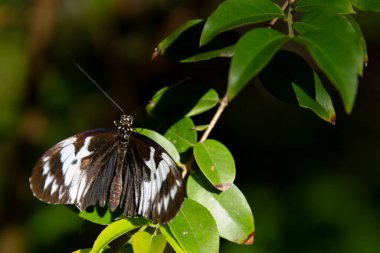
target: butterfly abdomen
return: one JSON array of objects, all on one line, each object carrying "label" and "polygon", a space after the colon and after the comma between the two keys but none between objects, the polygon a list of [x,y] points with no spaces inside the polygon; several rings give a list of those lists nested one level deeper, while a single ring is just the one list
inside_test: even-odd
[{"label": "butterfly abdomen", "polygon": [[124,162],[126,157],[127,149],[128,148],[126,144],[119,143],[117,150],[117,157],[114,174],[113,177],[110,187],[109,192],[109,205],[110,209],[112,212],[116,210],[120,203],[120,199],[122,191],[123,185],[123,176],[122,178],[124,167]]}]

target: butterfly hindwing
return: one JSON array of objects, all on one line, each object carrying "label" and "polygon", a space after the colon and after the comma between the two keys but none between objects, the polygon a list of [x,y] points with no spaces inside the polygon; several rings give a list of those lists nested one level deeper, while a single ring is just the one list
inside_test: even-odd
[{"label": "butterfly hindwing", "polygon": [[[143,216],[156,222],[165,223],[175,216],[183,201],[184,197],[184,189],[181,176],[178,171],[176,164],[166,151],[159,145],[145,136],[137,133],[131,133],[128,156],[126,160],[128,166],[132,170],[128,173],[131,177],[126,177],[123,192],[132,191],[128,188],[133,185],[135,201],[135,209],[138,216]],[[129,207],[134,196],[126,193],[124,201],[124,213],[128,216]]]},{"label": "butterfly hindwing", "polygon": [[[101,129],[97,129],[77,134],[58,143],[51,148],[38,160],[36,165],[30,178],[31,189],[36,197],[45,202],[55,204],[74,204],[78,206],[82,209],[90,205],[94,205],[98,201],[104,201],[107,196],[102,190],[107,190],[107,182],[113,174],[112,168],[113,154],[117,146],[117,132],[113,130]],[[106,187],[95,187],[95,183],[98,186],[102,185]],[[102,181],[101,183],[99,177]]]}]

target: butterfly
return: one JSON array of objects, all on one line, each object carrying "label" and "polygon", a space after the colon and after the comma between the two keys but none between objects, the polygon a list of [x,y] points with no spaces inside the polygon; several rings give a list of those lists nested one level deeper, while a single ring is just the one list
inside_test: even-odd
[{"label": "butterfly", "polygon": [[32,192],[39,200],[52,204],[72,204],[83,210],[90,206],[99,205],[103,208],[108,204],[112,213],[119,207],[126,217],[144,217],[151,220],[155,223],[165,224],[173,218],[181,207],[185,193],[182,178],[173,159],[160,145],[151,139],[134,131],[132,127],[133,121],[133,116],[123,114],[118,122],[114,122],[116,129],[94,129],[77,134],[58,143],[45,152],[38,160],[29,179]]}]

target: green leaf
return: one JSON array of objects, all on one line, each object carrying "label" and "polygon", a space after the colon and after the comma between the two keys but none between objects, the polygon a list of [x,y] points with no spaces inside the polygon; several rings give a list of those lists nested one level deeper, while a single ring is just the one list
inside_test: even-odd
[{"label": "green leaf", "polygon": [[310,109],[316,113],[319,117],[335,125],[336,114],[330,97],[322,85],[318,77],[304,59],[292,52],[288,51],[280,50],[274,57],[270,63],[260,72],[259,77],[264,87],[273,95],[279,99],[289,103],[297,104],[302,107]]},{"label": "green leaf", "polygon": [[301,17],[300,21],[294,24],[294,28],[299,32],[303,34],[313,31],[320,31],[320,30],[329,32],[340,38],[340,41],[345,43],[346,47],[350,47],[352,53],[355,57],[359,75],[362,74],[363,66],[368,60],[366,48],[366,44],[362,33],[359,26],[356,22],[352,17],[348,15],[344,16],[340,15],[317,12],[309,12]]},{"label": "green leaf", "polygon": [[145,231],[140,231],[136,233],[135,233],[132,238],[132,242],[133,252],[144,253],[161,253],[164,251],[166,243],[165,237],[162,235],[152,235],[148,233]]},{"label": "green leaf", "polygon": [[334,125],[336,121],[336,116],[335,112],[330,96],[324,88],[317,74],[314,71],[314,75],[315,91],[316,95],[315,99],[311,97],[302,89],[293,82],[292,85],[298,100],[300,106],[311,110],[321,118],[326,121]]},{"label": "green leaf", "polygon": [[[81,249],[71,252],[74,253],[89,253],[91,252],[91,248],[87,248],[85,249]],[[101,253],[112,253],[112,250],[107,246],[103,248],[100,252]]]},{"label": "green leaf", "polygon": [[232,100],[249,81],[254,76],[266,65],[283,44],[289,40],[288,37],[277,31],[271,29],[257,28],[246,33],[238,42],[235,48],[235,52],[231,62],[229,73],[228,86],[227,91],[229,100]]},{"label": "green leaf", "polygon": [[313,13],[309,13],[303,16],[299,23],[295,23],[294,28],[302,34],[296,38],[295,41],[304,45],[308,50],[320,69],[322,70],[337,89],[342,98],[346,112],[351,112],[356,97],[358,82],[358,78],[357,73],[361,73],[363,68],[363,61],[365,58],[363,46],[363,42],[361,36],[353,26],[344,16],[327,14]]},{"label": "green leaf", "polygon": [[185,117],[178,121],[167,130],[165,134],[165,137],[174,144],[179,153],[181,153],[185,152],[197,142],[197,134],[195,130],[194,129],[194,124],[192,120],[188,117]]},{"label": "green leaf", "polygon": [[218,229],[214,219],[207,209],[195,201],[186,198],[182,207],[175,218],[168,223],[170,229],[174,236],[185,252],[196,253],[194,252],[214,253],[219,252],[219,240]]},{"label": "green leaf", "polygon": [[364,11],[369,11],[380,12],[380,1],[376,0],[351,0],[353,5],[357,8]]},{"label": "green leaf", "polygon": [[185,116],[189,117],[203,113],[213,108],[219,102],[219,97],[217,93],[214,89],[210,89],[204,86],[201,86],[190,83],[191,84],[184,84],[170,88],[166,87],[157,92],[146,108],[147,112],[152,116],[161,120],[165,119],[166,123],[169,120],[174,120],[174,122],[170,122],[170,125],[174,123]]},{"label": "green leaf", "polygon": [[135,132],[146,136],[150,138],[162,146],[169,154],[175,162],[178,162],[180,160],[180,156],[176,148],[170,141],[160,134],[152,130],[147,129],[143,128],[135,128]]},{"label": "green leaf", "polygon": [[91,249],[90,248],[88,249],[81,249],[71,252],[74,253],[90,253]]},{"label": "green leaf", "polygon": [[316,10],[322,12],[338,13],[343,14],[353,13],[354,12],[350,0],[330,0],[326,1],[322,0],[300,0],[296,1],[296,6],[295,10],[298,11],[312,11]]},{"label": "green leaf", "polygon": [[188,30],[189,30],[189,28],[193,27],[198,24],[203,23],[203,20],[201,19],[193,19],[195,20],[190,20],[186,22],[168,36],[162,41],[159,43],[158,48],[160,50],[161,54],[165,54],[166,51],[181,35],[182,34]]},{"label": "green leaf", "polygon": [[[337,89],[341,96],[347,113],[351,113],[357,92],[358,81],[357,70],[354,57],[350,52],[349,48],[345,47],[344,42],[339,40],[335,35],[324,31],[319,31],[317,32],[312,32],[299,36],[296,41],[302,44],[306,47],[317,64],[330,80]],[[325,38],[330,37],[330,40]]]},{"label": "green leaf", "polygon": [[192,176],[189,176],[187,183],[187,191],[188,197],[196,201],[206,207],[210,212],[214,218],[217,224],[220,236],[235,243],[244,244],[252,244],[254,239],[254,222],[252,212],[247,201],[244,196],[234,184],[226,191],[217,193],[207,189]]},{"label": "green leaf", "polygon": [[202,32],[200,40],[200,45],[204,45],[217,35],[222,32],[244,25],[258,23],[280,17],[284,17],[284,14],[282,10],[279,6],[268,0],[227,0],[218,6],[218,7],[208,18]]},{"label": "green leaf", "polygon": [[115,219],[121,215],[122,215],[122,212],[120,212],[116,211],[112,213],[108,207],[109,206],[101,207],[97,205],[95,206],[91,206],[89,207],[85,210],[78,211],[78,209],[74,210],[74,212],[78,212],[78,215],[80,217],[89,221],[93,223],[104,225],[106,225],[112,223]]},{"label": "green leaf", "polygon": [[199,99],[197,103],[192,109],[190,109],[192,110],[185,115],[189,117],[194,116],[200,114],[209,110],[215,106],[219,101],[219,97],[218,94],[214,89],[210,89]]},{"label": "green leaf", "polygon": [[359,43],[359,47],[361,47],[362,53],[362,59],[364,64],[361,64],[359,68],[359,74],[362,75],[363,75],[363,70],[364,66],[368,63],[368,55],[366,43],[365,39],[362,33],[361,29],[359,25],[353,17],[349,15],[348,15],[344,17],[350,22],[356,33],[356,38],[359,38],[360,41],[357,43]]},{"label": "green leaf", "polygon": [[230,57],[233,53],[233,46],[240,36],[237,32],[231,31],[221,34],[213,39],[209,44],[199,47],[199,41],[203,27],[205,22],[202,20],[196,19],[198,20],[191,20],[187,22],[171,34],[160,43],[153,55],[153,59],[161,54],[176,60],[184,62],[192,62],[206,60],[218,57]]},{"label": "green leaf", "polygon": [[201,132],[206,130],[209,126],[208,124],[206,125],[199,125],[194,127],[194,130],[197,131]]},{"label": "green leaf", "polygon": [[169,226],[167,225],[160,226],[160,228],[161,233],[165,236],[165,237],[168,242],[175,251],[177,253],[184,253],[183,249],[181,247],[170,230]]},{"label": "green leaf", "polygon": [[182,60],[180,61],[183,62],[195,62],[213,59],[213,58],[224,57],[232,57],[234,52],[234,45],[230,46],[229,46],[219,49],[217,49],[201,53],[195,55]]},{"label": "green leaf", "polygon": [[233,157],[229,151],[224,145],[219,142],[215,140],[209,139],[201,143],[197,143],[194,148],[194,156],[197,163],[199,167],[208,180],[211,182],[214,187],[222,191],[224,191],[230,188],[235,178],[236,171]]},{"label": "green leaf", "polygon": [[145,219],[141,218],[136,219],[136,218],[130,219],[132,218],[125,218],[127,219],[122,219],[115,222],[114,222],[106,227],[98,236],[94,243],[91,253],[94,253],[101,252],[102,249],[111,242],[120,236],[130,231],[139,227],[147,224],[147,221]]}]

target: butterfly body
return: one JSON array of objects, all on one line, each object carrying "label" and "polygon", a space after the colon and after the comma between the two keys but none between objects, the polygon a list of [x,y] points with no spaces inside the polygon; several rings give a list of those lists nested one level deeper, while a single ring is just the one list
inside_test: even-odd
[{"label": "butterfly body", "polygon": [[35,196],[45,202],[55,204],[73,204],[82,209],[98,204],[103,207],[108,203],[111,211],[120,208],[125,216],[132,217],[142,216],[156,222],[165,223],[174,217],[181,206],[184,198],[184,188],[182,179],[173,160],[161,146],[146,136],[134,132],[132,127],[133,117],[123,115],[119,122],[114,122],[118,129],[96,129],[77,134],[58,143],[51,148],[37,161],[30,179],[31,188]]}]

